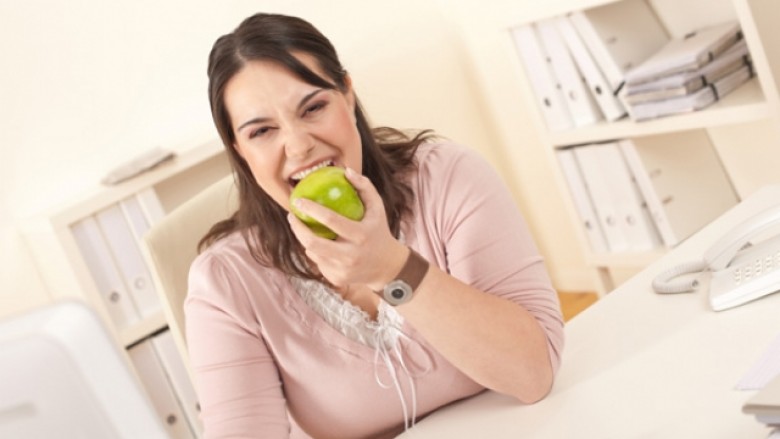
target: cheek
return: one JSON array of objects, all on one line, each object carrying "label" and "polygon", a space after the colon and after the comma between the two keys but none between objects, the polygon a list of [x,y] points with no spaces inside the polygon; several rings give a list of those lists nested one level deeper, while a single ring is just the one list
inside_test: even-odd
[{"label": "cheek", "polygon": [[339,116],[333,125],[334,130],[338,132],[341,141],[340,143],[343,147],[351,149],[357,148],[360,149],[360,135],[357,128],[354,113],[346,109],[344,109]]},{"label": "cheek", "polygon": [[244,156],[256,184],[267,194],[280,204],[286,207],[288,187],[287,183],[279,180],[277,169],[277,162],[271,157],[265,154],[249,154]]}]

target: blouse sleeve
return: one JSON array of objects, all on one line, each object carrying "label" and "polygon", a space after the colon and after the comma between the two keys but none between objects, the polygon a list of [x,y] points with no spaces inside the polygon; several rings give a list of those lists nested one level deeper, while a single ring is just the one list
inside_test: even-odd
[{"label": "blouse sleeve", "polygon": [[432,209],[434,232],[443,244],[444,266],[451,275],[481,290],[504,298],[523,307],[533,315],[546,334],[550,359],[554,373],[558,368],[564,340],[563,323],[559,301],[536,245],[526,223],[506,186],[492,166],[474,151],[455,145],[445,145],[431,151],[430,156],[421,167],[421,181],[429,186],[423,191],[431,198],[420,202],[427,206],[421,209]]},{"label": "blouse sleeve", "polygon": [[289,438],[290,428],[279,374],[272,357],[261,335],[259,324],[249,314],[252,307],[246,299],[242,285],[215,256],[205,253],[194,262],[190,270],[188,296],[185,305],[187,343],[204,426],[204,438],[250,437]]}]

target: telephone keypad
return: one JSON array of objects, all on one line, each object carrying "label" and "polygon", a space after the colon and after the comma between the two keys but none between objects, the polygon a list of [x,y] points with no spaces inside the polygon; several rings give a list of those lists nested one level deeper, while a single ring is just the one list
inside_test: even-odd
[{"label": "telephone keypad", "polygon": [[733,277],[735,284],[739,285],[744,281],[748,281],[755,277],[757,277],[770,272],[780,267],[780,250],[773,255],[767,256],[763,258],[756,259],[752,264],[748,263],[734,269],[733,272]]}]

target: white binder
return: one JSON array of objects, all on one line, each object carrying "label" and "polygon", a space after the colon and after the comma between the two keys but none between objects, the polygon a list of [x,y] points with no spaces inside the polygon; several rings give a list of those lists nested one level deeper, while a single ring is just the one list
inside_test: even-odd
[{"label": "white binder", "polygon": [[566,15],[554,19],[555,24],[579,70],[583,76],[593,97],[607,120],[613,121],[623,117],[627,114],[625,109],[617,97],[613,94],[612,89],[599,68],[594,61],[570,20]]},{"label": "white binder", "polygon": [[630,243],[623,227],[620,222],[620,216],[616,207],[610,185],[614,183],[609,180],[600,163],[601,159],[597,149],[587,145],[573,148],[573,152],[586,183],[599,222],[603,231],[609,251],[615,253],[624,252],[630,250]]},{"label": "white binder", "polygon": [[137,197],[131,196],[120,201],[119,206],[128,224],[136,242],[140,243],[144,234],[150,229],[150,224]]},{"label": "white binder", "polygon": [[585,10],[572,12],[570,16],[571,21],[611,86],[613,93],[617,94],[623,85],[625,73],[637,66],[662,48],[670,39],[664,27],[646,1],[642,0],[624,0]]},{"label": "white binder", "polygon": [[[665,246],[672,247],[676,245],[680,240],[670,223],[664,208],[664,202],[671,202],[672,198],[658,193],[655,189],[649,172],[645,167],[632,141],[626,139],[619,142],[620,149],[636,181],[639,188],[643,195],[651,216],[657,228]],[[660,176],[661,171],[653,170],[654,176]]]},{"label": "white binder", "polygon": [[87,217],[71,226],[71,231],[82,256],[95,282],[109,315],[119,330],[125,329],[140,321],[140,316],[136,309],[117,266],[115,265],[112,254],[97,222],[94,217]]},{"label": "white binder", "polygon": [[626,83],[639,83],[654,80],[664,76],[697,69],[712,61],[716,57],[738,42],[741,38],[741,30],[738,22],[730,22],[698,30],[680,38],[672,39],[657,52],[638,66],[632,69],[626,73]]},{"label": "white binder", "polygon": [[178,349],[169,330],[167,330],[152,337],[152,343],[164,369],[177,398],[192,430],[199,436],[203,429],[202,424],[199,418],[199,406],[197,396],[194,388],[190,379],[190,375],[185,365]]},{"label": "white binder", "polygon": [[561,149],[556,151],[561,170],[566,181],[572,199],[581,221],[582,226],[591,249],[595,253],[605,253],[609,250],[607,244],[605,236],[593,206],[585,180],[582,175],[572,149]]},{"label": "white binder", "polygon": [[[124,280],[133,302],[142,318],[150,316],[161,311],[161,304],[149,271],[139,247],[139,243],[124,214],[120,205],[115,204],[99,212],[95,216],[111,252],[113,258]],[[138,210],[138,206],[130,202],[125,202],[122,207],[130,210],[131,217],[136,220],[144,214]]]},{"label": "white binder", "polygon": [[630,250],[635,251],[648,251],[661,246],[661,239],[638,187],[618,147],[618,143],[611,142],[583,147],[595,150],[604,173],[610,183],[610,190],[620,226],[621,226],[628,241]]},{"label": "white binder", "polygon": [[665,245],[669,247],[675,246],[736,204],[738,200],[722,165],[706,134],[700,131],[690,131],[667,135],[654,136],[631,140],[620,140],[620,149],[634,175]]},{"label": "white binder", "polygon": [[537,107],[542,114],[548,127],[552,131],[562,131],[573,127],[573,122],[559,83],[553,72],[550,64],[533,27],[528,24],[512,29],[511,33],[520,59],[536,98]]},{"label": "white binder", "polygon": [[555,26],[554,19],[548,19],[536,23],[535,25],[544,49],[550,59],[553,70],[561,84],[564,96],[575,126],[579,127],[593,124],[602,119],[602,115],[588,89],[582,76],[569,53],[566,45]]},{"label": "white binder", "polygon": [[128,349],[128,353],[157,413],[171,438],[176,439],[196,439],[192,431],[161,363],[150,340],[146,339]]}]

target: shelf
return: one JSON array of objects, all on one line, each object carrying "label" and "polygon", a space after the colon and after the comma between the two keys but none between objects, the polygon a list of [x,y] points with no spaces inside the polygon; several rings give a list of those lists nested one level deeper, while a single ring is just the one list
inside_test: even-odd
[{"label": "shelf", "polygon": [[186,151],[179,151],[173,159],[137,176],[113,186],[100,185],[83,195],[80,200],[69,203],[67,207],[57,206],[48,213],[54,223],[66,226],[82,218],[85,212],[96,212],[114,203],[118,200],[128,197],[144,189],[165,181],[224,153],[224,148],[218,139],[203,143]]},{"label": "shelf", "polygon": [[763,95],[757,78],[753,78],[718,102],[700,111],[672,116],[641,122],[635,122],[626,118],[613,123],[601,123],[566,131],[548,134],[549,138],[549,143],[556,147],[580,144],[593,143],[615,139],[644,136],[726,125],[758,121],[771,117],[771,109]]},{"label": "shelf", "polygon": [[625,268],[642,268],[647,266],[659,259],[667,253],[669,249],[663,248],[644,252],[618,253],[590,254],[585,256],[589,264],[596,267]]},{"label": "shelf", "polygon": [[[476,19],[480,19],[485,25],[495,29],[509,29],[518,25],[537,21],[566,13],[573,9],[572,0],[548,0],[541,2],[519,2],[515,0],[494,0],[489,3],[480,6],[480,14],[473,14],[468,11],[469,6],[465,6],[466,12],[464,13],[472,22]],[[601,6],[618,0],[576,0],[576,9],[586,9]],[[448,3],[447,8],[464,8],[463,2],[452,2],[452,6]]]},{"label": "shelf", "polygon": [[141,321],[135,325],[122,331],[120,335],[121,342],[123,346],[128,347],[168,326],[167,321],[163,312],[159,311],[153,315]]}]

